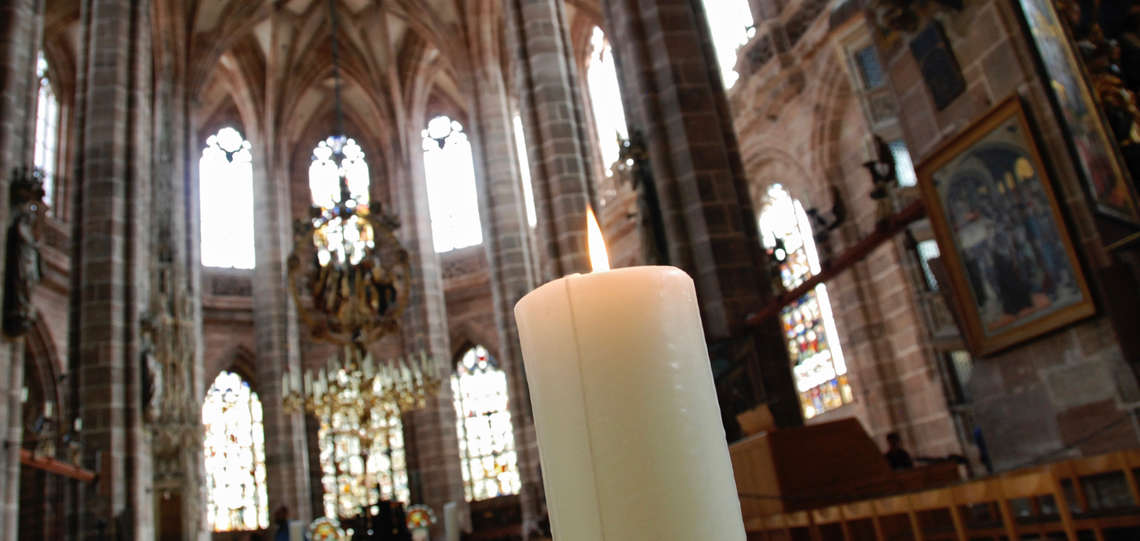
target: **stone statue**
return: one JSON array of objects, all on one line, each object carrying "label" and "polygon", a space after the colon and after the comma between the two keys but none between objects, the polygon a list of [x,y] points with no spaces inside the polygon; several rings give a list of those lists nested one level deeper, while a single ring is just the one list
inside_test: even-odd
[{"label": "stone statue", "polygon": [[7,231],[3,312],[3,329],[6,335],[13,337],[23,336],[31,328],[36,316],[36,311],[32,303],[32,293],[34,286],[41,280],[42,272],[38,243],[36,239],[37,226],[43,207],[42,199],[45,194],[43,187],[42,172],[37,169],[18,168],[13,171],[10,187],[9,205],[10,221]]},{"label": "stone statue", "polygon": [[897,183],[896,168],[895,160],[888,144],[880,136],[874,135],[875,153],[874,159],[866,161],[862,164],[869,171],[874,188],[869,195],[876,203],[876,221],[881,224],[891,217],[893,213],[893,203],[890,196]]},{"label": "stone statue", "polygon": [[637,194],[640,240],[644,265],[669,265],[668,243],[666,238],[664,222],[655,180],[652,173],[648,152],[648,146],[644,136],[639,130],[632,130],[628,140],[619,140],[620,149],[618,163],[614,169],[622,174],[619,178],[628,181]]},{"label": "stone statue", "polygon": [[140,349],[140,367],[143,375],[142,390],[142,405],[144,418],[148,422],[158,421],[162,411],[163,396],[165,387],[163,367],[157,357],[154,336],[156,330],[153,316],[148,315],[143,318],[141,326],[142,330],[143,343]]}]

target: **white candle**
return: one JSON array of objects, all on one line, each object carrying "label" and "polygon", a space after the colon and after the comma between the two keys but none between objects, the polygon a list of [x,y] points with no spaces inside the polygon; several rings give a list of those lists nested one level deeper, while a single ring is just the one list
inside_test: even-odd
[{"label": "white candle", "polygon": [[447,541],[460,541],[460,530],[458,512],[458,504],[455,502],[446,502],[443,507],[445,533]]},{"label": "white candle", "polygon": [[557,541],[743,541],[746,537],[692,279],[681,270],[670,267],[640,267],[566,277],[544,285],[520,300],[515,309],[532,402],[552,529]]}]

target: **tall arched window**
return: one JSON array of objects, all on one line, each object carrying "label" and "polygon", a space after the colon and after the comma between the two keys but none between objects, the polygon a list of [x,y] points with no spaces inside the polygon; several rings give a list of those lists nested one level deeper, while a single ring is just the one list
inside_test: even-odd
[{"label": "tall arched window", "polygon": [[601,156],[607,175],[612,176],[612,167],[619,158],[619,148],[618,139],[628,139],[628,132],[616,68],[611,46],[602,30],[595,26],[590,41],[591,52],[587,65],[587,81]]},{"label": "tall arched window", "polygon": [[[309,173],[309,182],[312,205],[327,210],[337,205],[341,195],[341,172],[333,157],[338,146],[344,156],[339,167],[344,169],[345,188],[349,206],[368,206],[370,200],[369,191],[370,181],[369,170],[363,150],[354,139],[331,136],[326,140],[319,142],[313,152]],[[335,247],[336,255],[322,248],[317,254],[321,265],[327,264],[335,255],[337,260],[344,260],[346,253],[351,264],[358,263],[364,255],[364,248],[370,241],[367,234],[360,234],[365,224],[354,214],[343,229],[339,227],[340,217],[329,220],[330,227],[325,230],[328,235],[328,246]]]},{"label": "tall arched window", "polygon": [[[847,369],[840,345],[826,286],[822,283],[783,310],[780,317],[804,417],[808,419],[852,402],[854,397],[848,380]],[[775,184],[768,190],[758,221],[764,245],[774,259],[780,263],[780,279],[785,288],[792,290],[820,271],[820,264],[808,218],[800,202],[793,199],[781,185]]]},{"label": "tall arched window", "polygon": [[445,116],[437,116],[430,121],[423,133],[424,162],[435,252],[445,252],[479,244],[483,241],[478,207],[471,145],[460,123]]},{"label": "tall arched window", "polygon": [[517,464],[517,458],[508,398],[507,375],[481,345],[467,350],[458,363],[451,382],[457,418],[457,429],[462,461],[462,473],[465,483],[465,493],[467,501],[477,501],[501,496],[517,494],[521,486]]},{"label": "tall arched window", "polygon": [[59,102],[53,90],[48,74],[48,65],[41,52],[37,61],[38,87],[33,162],[35,167],[39,168],[44,174],[44,200],[50,212],[54,213],[55,174],[59,133]]},{"label": "tall arched window", "polygon": [[529,226],[533,228],[537,223],[537,217],[533,191],[533,187],[530,168],[524,129],[521,116],[516,113],[513,118],[513,123],[516,146],[516,150],[518,157],[526,213]]},{"label": "tall arched window", "polygon": [[255,265],[251,146],[235,128],[226,127],[208,138],[199,163],[200,168],[201,261],[204,266],[252,269]]},{"label": "tall arched window", "polygon": [[207,393],[202,412],[204,431],[204,446],[208,496],[208,520],[213,531],[257,530],[269,527],[262,403],[247,382],[235,373],[223,371],[216,378]]},{"label": "tall arched window", "polygon": [[753,18],[748,0],[703,0],[704,7],[725,89],[732,87],[740,76],[735,70],[738,49],[746,44],[755,32]]},{"label": "tall arched window", "polygon": [[376,506],[380,500],[411,502],[402,425],[398,412],[385,412],[373,409],[372,415],[379,415],[378,423],[385,428],[379,432],[380,436],[370,441],[363,440],[356,429],[339,429],[335,426],[322,426],[318,431],[322,477],[324,516],[332,518],[358,516],[363,508],[370,508],[372,515],[380,511]]}]

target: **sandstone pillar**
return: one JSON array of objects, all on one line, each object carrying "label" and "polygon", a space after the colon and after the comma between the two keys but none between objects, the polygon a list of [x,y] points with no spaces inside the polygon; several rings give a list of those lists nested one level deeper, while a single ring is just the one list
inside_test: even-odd
[{"label": "sandstone pillar", "polygon": [[589,271],[589,262],[586,250],[585,209],[596,202],[590,137],[569,33],[564,0],[505,0],[508,50],[516,51],[514,81],[527,138],[529,160],[531,164],[538,224],[542,283],[571,273]]},{"label": "sandstone pillar", "polygon": [[[9,175],[12,168],[31,163],[32,134],[28,128],[32,120],[27,104],[36,91],[34,75],[38,29],[42,24],[41,4],[33,0],[16,0],[0,5],[0,224],[7,224]],[[0,540],[7,541],[17,539],[20,468],[19,453],[23,429],[21,400],[23,381],[23,363],[14,352],[23,348],[23,341],[18,341],[11,347],[0,347],[0,436],[3,442],[0,446]],[[0,261],[3,261],[4,247],[0,245]],[[4,271],[0,268],[0,283]]]},{"label": "sandstone pillar", "polygon": [[[411,126],[404,135],[407,150],[398,168],[391,168],[394,202],[402,223],[398,237],[409,252],[412,271],[409,304],[403,321],[402,334],[405,352],[412,355],[424,350],[440,363],[437,367],[441,383],[438,393],[428,399],[425,407],[405,416],[405,437],[415,443],[415,475],[410,480],[414,501],[418,500],[432,507],[441,519],[444,504],[450,502],[465,503],[454,405],[450,382],[450,362],[451,358],[442,273],[432,242],[432,231],[420,139],[420,128]],[[433,530],[433,535],[443,535],[441,524]]]},{"label": "sandstone pillar", "polygon": [[290,519],[308,521],[313,517],[310,494],[308,449],[303,414],[286,412],[282,405],[281,375],[286,372],[299,373],[301,369],[299,335],[297,317],[288,292],[286,259],[292,250],[292,229],[289,184],[287,178],[287,143],[278,139],[278,101],[288,73],[284,60],[289,26],[280,13],[274,13],[269,20],[272,27],[266,73],[266,104],[264,116],[257,130],[247,128],[249,141],[254,145],[253,175],[255,267],[253,274],[253,310],[257,365],[256,373],[257,389],[263,405],[266,448],[267,483],[270,514],[280,505],[288,507]]},{"label": "sandstone pillar", "polygon": [[79,360],[79,410],[82,421],[83,466],[99,472],[99,481],[85,488],[81,498],[80,536],[95,539],[101,531],[112,537],[153,538],[152,480],[149,438],[142,423],[139,321],[149,299],[149,255],[152,141],[150,100],[153,75],[150,33],[150,2],[135,0],[88,0],[82,5],[79,122],[75,227],[72,267],[75,276],[72,312],[76,315],[69,354]]},{"label": "sandstone pillar", "polygon": [[[473,97],[472,141],[484,248],[489,268],[494,316],[499,338],[498,360],[508,375],[511,413],[521,481],[520,505],[525,530],[537,520],[541,494],[540,467],[529,396],[513,312],[514,304],[540,283],[541,274],[534,264],[532,233],[527,220],[522,181],[516,148],[512,109],[500,57],[493,55],[472,58],[472,72],[469,80]],[[540,253],[539,259],[548,261],[552,270],[559,265],[553,221],[549,213],[539,210],[538,227],[551,242],[545,245],[553,251]],[[498,44],[485,44],[472,50],[499,51]],[[584,220],[585,198],[580,210],[573,212]],[[544,200],[545,195],[536,195],[536,200]],[[584,253],[584,245],[574,253]],[[539,208],[550,208],[536,201]]]},{"label": "sandstone pillar", "polygon": [[670,263],[687,271],[696,282],[706,334],[715,357],[722,348],[730,360],[756,367],[755,391],[768,404],[780,425],[797,425],[803,421],[783,342],[775,321],[753,335],[743,323],[769,296],[767,273],[726,98],[701,0],[603,0],[603,6],[619,67],[619,76],[630,130],[645,135],[653,175],[659,191]]}]

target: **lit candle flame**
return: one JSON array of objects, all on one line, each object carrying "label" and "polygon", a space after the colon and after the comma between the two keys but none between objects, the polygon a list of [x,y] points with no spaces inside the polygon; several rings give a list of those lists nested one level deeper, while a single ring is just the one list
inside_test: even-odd
[{"label": "lit candle flame", "polygon": [[610,262],[601,229],[592,208],[587,207],[587,234],[588,248],[593,272],[601,272],[610,270]]}]

